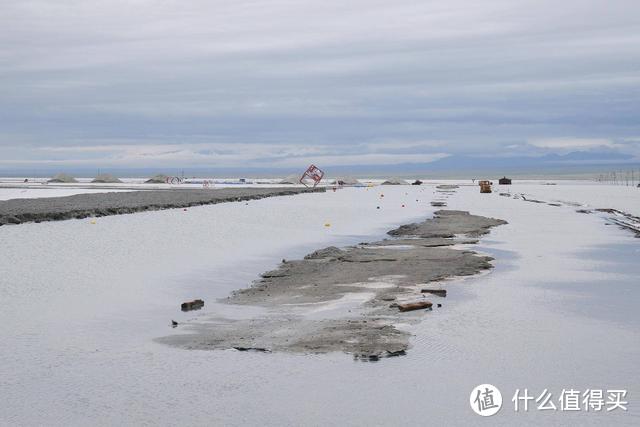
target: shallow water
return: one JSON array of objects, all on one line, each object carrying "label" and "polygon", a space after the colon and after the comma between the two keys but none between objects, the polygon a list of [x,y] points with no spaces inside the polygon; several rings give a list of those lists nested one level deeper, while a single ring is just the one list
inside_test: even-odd
[{"label": "shallow water", "polygon": [[[87,220],[0,227],[0,296],[4,304],[0,317],[0,336],[3,347],[0,366],[1,424],[79,425],[84,424],[297,425],[512,424],[639,424],[640,387],[638,311],[632,309],[640,291],[636,283],[640,268],[636,260],[640,240],[617,228],[604,226],[598,217],[575,214],[572,210],[528,203],[496,196],[481,197],[473,187],[462,188],[449,199],[449,206],[506,219],[510,224],[496,228],[475,247],[495,257],[496,268],[488,274],[449,281],[443,307],[426,314],[423,323],[405,327],[415,334],[409,354],[366,364],[343,354],[313,355],[268,354],[231,351],[186,351],[157,344],[152,339],[181,330],[169,328],[170,318],[180,322],[243,309],[213,303],[233,290],[247,285],[263,271],[273,268],[281,258],[294,258],[330,244],[351,244],[379,239],[387,229],[430,215],[432,188],[399,187],[370,190],[360,189],[195,208],[101,218],[94,226]],[[557,398],[562,388],[628,388],[628,413],[514,413],[510,399],[516,388],[527,388],[536,393],[547,387]],[[472,413],[468,400],[472,388],[487,381],[501,388],[505,404],[499,414],[486,420]],[[179,302],[198,297],[207,301],[203,311],[180,313]]]}]

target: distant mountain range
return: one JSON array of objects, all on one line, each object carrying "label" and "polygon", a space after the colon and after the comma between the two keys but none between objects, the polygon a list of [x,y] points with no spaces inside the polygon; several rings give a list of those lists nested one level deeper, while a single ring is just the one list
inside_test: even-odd
[{"label": "distant mountain range", "polygon": [[[567,178],[592,178],[598,174],[607,172],[636,170],[640,169],[640,161],[630,155],[613,152],[576,151],[565,154],[549,154],[541,156],[493,157],[486,156],[454,155],[429,163],[411,163],[388,165],[366,165],[336,166],[317,164],[331,177],[346,175],[375,178],[392,176],[407,177],[442,178],[494,178],[505,175],[514,177]],[[143,177],[162,173],[170,175],[179,175],[205,177],[278,177],[301,173],[308,165],[302,165],[298,168],[219,168],[193,167],[177,165],[173,167],[157,168],[86,168],[71,167],[4,169],[0,168],[0,176],[24,176],[45,177],[60,172],[66,172],[79,177],[92,177],[101,172],[123,177]]]},{"label": "distant mountain range", "polygon": [[427,178],[450,177],[469,178],[484,177],[494,177],[506,175],[521,177],[587,177],[591,178],[595,175],[612,171],[626,171],[640,168],[640,161],[629,155],[612,152],[597,152],[578,151],[565,154],[549,154],[542,156],[492,157],[485,157],[461,155],[454,155],[430,163],[420,164],[408,164],[377,166],[344,166],[327,168],[333,175],[346,174],[361,176],[419,176]]}]

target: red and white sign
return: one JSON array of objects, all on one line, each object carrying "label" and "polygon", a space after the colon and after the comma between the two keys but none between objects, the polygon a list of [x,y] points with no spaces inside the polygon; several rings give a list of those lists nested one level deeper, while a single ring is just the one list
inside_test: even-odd
[{"label": "red and white sign", "polygon": [[304,173],[300,179],[300,183],[308,187],[310,186],[314,187],[318,185],[318,184],[322,179],[324,175],[324,172],[314,165],[312,163]]}]

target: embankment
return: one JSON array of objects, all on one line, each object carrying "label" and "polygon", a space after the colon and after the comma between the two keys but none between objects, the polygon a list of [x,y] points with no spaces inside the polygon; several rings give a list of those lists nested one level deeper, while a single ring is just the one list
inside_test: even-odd
[{"label": "embankment", "polygon": [[268,197],[283,196],[314,192],[324,192],[325,188],[223,188],[221,189],[199,190],[184,189],[156,190],[84,194],[62,197],[26,199],[16,199],[4,201],[0,201],[0,225],[63,220],[126,214],[139,212],[178,208],[184,208],[203,205],[260,199]]}]

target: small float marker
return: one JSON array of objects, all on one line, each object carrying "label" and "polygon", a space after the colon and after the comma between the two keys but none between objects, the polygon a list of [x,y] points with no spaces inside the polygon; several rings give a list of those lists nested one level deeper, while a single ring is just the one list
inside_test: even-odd
[{"label": "small float marker", "polygon": [[325,227],[329,227],[332,225],[329,223],[325,223],[324,225]]}]

